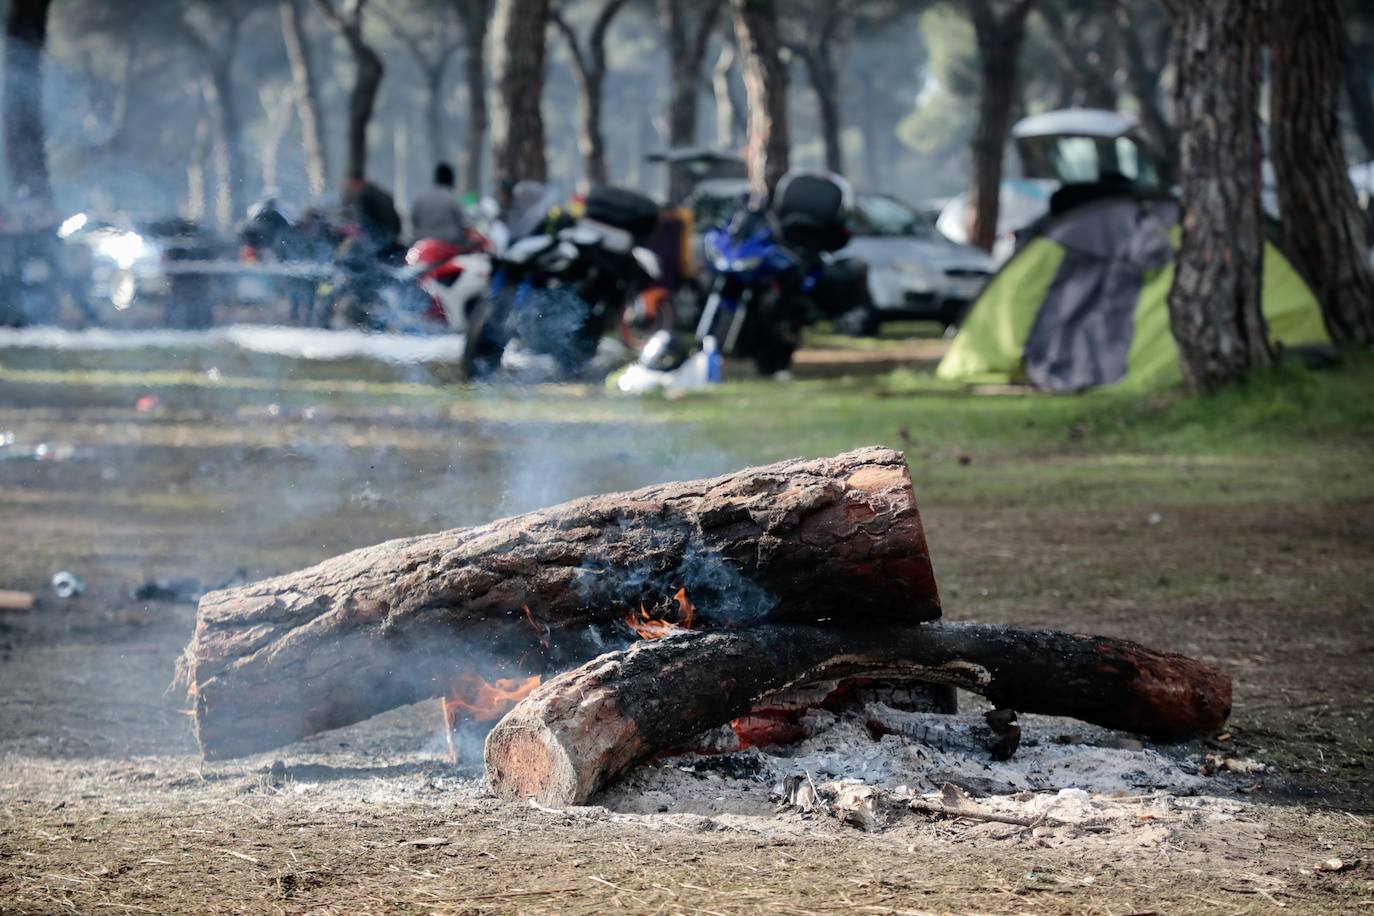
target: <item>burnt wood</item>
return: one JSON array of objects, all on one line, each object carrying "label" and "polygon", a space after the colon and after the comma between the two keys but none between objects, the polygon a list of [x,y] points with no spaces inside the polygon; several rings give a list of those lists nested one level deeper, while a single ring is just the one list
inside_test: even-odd
[{"label": "burnt wood", "polygon": [[621,620],[642,602],[654,609],[683,587],[697,608],[697,627],[825,620],[914,622],[939,617],[939,599],[907,467],[901,453],[873,447],[826,459],[787,461],[707,480],[664,484],[626,493],[592,497],[477,527],[394,541],[339,556],[306,570],[204,596],[183,664],[202,752],[210,759],[262,751],[408,703],[443,694],[453,676],[476,673],[488,679],[516,672],[563,671],[631,638]]},{"label": "burnt wood", "polygon": [[1117,639],[987,625],[934,624],[845,628],[769,624],[740,630],[675,635],[604,655],[543,684],[506,715],[486,738],[485,771],[491,790],[503,798],[533,798],[550,805],[581,804],[624,771],[709,729],[748,713],[756,701],[770,692],[814,682],[849,677],[906,678],[961,687],[981,694],[1003,709],[1067,716],[1168,741],[1220,730],[1231,710],[1231,679],[1214,665]]}]

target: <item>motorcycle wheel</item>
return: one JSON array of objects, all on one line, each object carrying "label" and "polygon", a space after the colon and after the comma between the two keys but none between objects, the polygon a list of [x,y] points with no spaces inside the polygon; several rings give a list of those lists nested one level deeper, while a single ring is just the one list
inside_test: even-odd
[{"label": "motorcycle wheel", "polygon": [[666,290],[658,288],[642,293],[622,311],[618,327],[619,335],[623,343],[635,353],[641,351],[649,339],[660,330],[673,330],[676,324],[675,313],[672,298]]}]

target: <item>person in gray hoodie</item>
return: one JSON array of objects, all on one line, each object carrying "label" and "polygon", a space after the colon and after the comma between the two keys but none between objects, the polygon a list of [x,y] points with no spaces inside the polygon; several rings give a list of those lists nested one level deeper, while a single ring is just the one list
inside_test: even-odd
[{"label": "person in gray hoodie", "polygon": [[414,202],[411,212],[412,233],[415,239],[431,238],[457,244],[464,240],[466,222],[464,212],[454,188],[454,171],[448,163],[441,162],[434,169],[434,184],[418,196]]}]

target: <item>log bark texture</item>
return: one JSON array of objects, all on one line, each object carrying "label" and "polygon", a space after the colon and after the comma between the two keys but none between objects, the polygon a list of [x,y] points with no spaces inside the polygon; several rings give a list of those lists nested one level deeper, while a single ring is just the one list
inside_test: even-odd
[{"label": "log bark texture", "polygon": [[216,759],[266,750],[326,729],[347,725],[395,706],[442,694],[458,673],[508,674],[523,659],[522,670],[565,670],[624,642],[631,633],[620,621],[642,601],[651,609],[685,587],[703,627],[826,620],[915,622],[940,616],[939,599],[907,467],[901,453],[873,447],[826,459],[789,461],[708,480],[658,485],[630,493],[592,497],[481,526],[386,543],[340,556],[303,571],[204,596],[184,666],[204,756]]},{"label": "log bark texture", "polygon": [[954,685],[982,694],[999,707],[1068,717],[1168,740],[1215,732],[1223,726],[1231,707],[1231,679],[1216,666],[1120,640],[990,625],[932,623],[916,626],[837,628],[796,625],[768,625],[733,631],[684,633],[609,653],[543,684],[507,714],[486,738],[485,765],[489,788],[503,798],[532,798],[549,805],[581,804],[624,771],[706,730],[746,714],[764,694],[814,681],[863,676],[912,679]]}]

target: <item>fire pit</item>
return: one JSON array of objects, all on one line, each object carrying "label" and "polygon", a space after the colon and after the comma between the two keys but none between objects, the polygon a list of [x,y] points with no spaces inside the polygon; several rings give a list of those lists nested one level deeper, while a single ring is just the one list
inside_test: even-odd
[{"label": "fire pit", "polygon": [[[815,461],[790,461],[715,478],[589,498],[482,526],[380,544],[290,575],[204,596],[181,673],[193,703],[197,738],[207,759],[259,752],[411,702],[438,696],[448,734],[462,722],[495,723],[485,743],[487,785],[497,796],[559,806],[582,804],[637,765],[683,750],[731,751],[807,740],[841,723],[881,745],[886,735],[1009,758],[1022,738],[1016,712],[1063,716],[1168,741],[1219,731],[1230,712],[1230,678],[1214,666],[1118,640],[995,626],[939,623],[940,601],[910,480],[902,454],[874,447]],[[773,793],[793,807],[858,806],[872,822],[904,799],[895,787],[857,802],[851,790],[792,784]],[[919,709],[946,709],[953,686],[987,697],[992,714],[978,721],[921,719]]]}]

